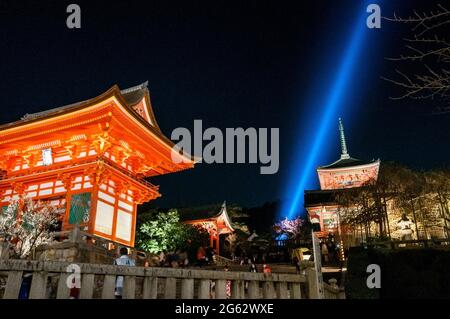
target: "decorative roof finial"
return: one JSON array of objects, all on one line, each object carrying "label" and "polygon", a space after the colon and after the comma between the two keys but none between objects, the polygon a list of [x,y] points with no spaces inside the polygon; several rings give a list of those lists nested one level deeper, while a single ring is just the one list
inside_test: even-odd
[{"label": "decorative roof finial", "polygon": [[346,142],[344,130],[343,123],[341,118],[339,118],[339,129],[340,133],[341,151],[341,159],[346,159],[350,158],[349,154],[348,153]]},{"label": "decorative roof finial", "polygon": [[126,89],[121,90],[121,94],[126,94],[140,90],[148,88],[148,81],[145,82],[140,84]]}]

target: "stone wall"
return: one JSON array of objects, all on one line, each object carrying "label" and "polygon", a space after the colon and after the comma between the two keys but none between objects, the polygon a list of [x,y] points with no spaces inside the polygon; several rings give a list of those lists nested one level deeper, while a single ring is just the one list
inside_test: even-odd
[{"label": "stone wall", "polygon": [[37,248],[33,259],[40,261],[50,261],[73,262],[83,263],[104,264],[113,264],[114,260],[116,257],[115,251],[110,251],[104,248],[79,242],[75,243],[69,242],[64,242],[62,243],[56,243],[39,247]]},{"label": "stone wall", "polygon": [[[77,242],[66,241],[64,242],[57,242],[47,245],[39,247],[36,249],[32,259],[39,261],[50,261],[71,262],[97,264],[107,264],[111,265],[118,256],[118,252],[115,250],[109,250],[104,247],[81,241]],[[156,261],[149,257],[141,256],[137,256],[133,250],[130,257],[134,259],[137,266],[144,266],[147,260],[149,266],[155,266],[159,264]]]}]

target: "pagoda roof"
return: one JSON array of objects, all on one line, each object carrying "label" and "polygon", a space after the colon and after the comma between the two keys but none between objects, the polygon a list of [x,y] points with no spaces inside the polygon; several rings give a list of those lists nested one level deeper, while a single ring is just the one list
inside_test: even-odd
[{"label": "pagoda roof", "polygon": [[376,163],[380,160],[374,160],[368,161],[357,159],[351,157],[347,158],[343,158],[341,157],[340,159],[328,165],[318,167],[318,169],[329,169],[346,168],[359,166],[368,165],[374,163]]},{"label": "pagoda roof", "polygon": [[[146,82],[122,91],[116,84],[100,95],[93,98],[40,112],[27,114],[17,121],[0,125],[0,149],[4,152],[17,152],[17,149],[28,149],[31,140],[36,140],[36,143],[44,143],[49,138],[55,139],[58,143],[67,136],[73,136],[82,129],[94,137],[99,132],[104,132],[104,128],[109,127],[112,138],[118,138],[117,143],[124,143],[136,150],[136,156],[144,160],[142,174],[147,177],[156,173],[160,175],[192,168],[200,159],[184,151],[174,155],[178,157],[175,162],[173,158],[175,144],[162,133],[156,121],[152,108],[149,91]],[[100,120],[104,122],[105,127],[100,124]]]},{"label": "pagoda roof", "polygon": [[[54,118],[79,111],[99,103],[112,97],[116,99],[130,115],[145,127],[151,133],[164,142],[168,146],[173,147],[174,143],[162,133],[156,121],[151,104],[147,81],[136,86],[122,90],[121,91],[116,84],[103,93],[93,98],[35,113],[25,114],[20,120],[0,125],[0,138],[14,133],[16,129],[26,129],[27,126],[45,120]],[[148,120],[142,116],[132,107],[139,103],[145,99],[146,112],[149,118]],[[199,159],[191,155],[187,156],[194,162],[198,161]]]},{"label": "pagoda roof", "polygon": [[373,164],[379,162],[379,160],[375,160],[367,161],[353,158],[349,155],[345,135],[343,123],[341,118],[339,118],[339,131],[340,135],[341,153],[340,159],[328,165],[320,166],[316,169],[321,170],[346,168],[349,168]]},{"label": "pagoda roof", "polygon": [[221,205],[218,204],[192,208],[184,208],[178,209],[180,216],[180,221],[184,222],[207,221],[211,221],[216,220],[221,217],[223,217],[228,227],[232,230],[234,230],[232,226],[231,220],[227,212],[226,204],[225,202]]},{"label": "pagoda roof", "polygon": [[[136,112],[131,108],[148,96],[149,100],[148,80],[146,82],[130,88],[119,90],[118,86],[116,85],[111,88],[103,94],[97,97],[66,105],[34,113],[28,113],[21,117],[20,121],[17,121],[0,125],[0,130],[10,127],[19,126],[31,122],[71,112],[92,104],[96,102],[107,93],[111,91],[119,91],[122,98],[125,102],[125,106],[129,108],[130,110]],[[150,102],[148,105],[150,112],[152,122],[156,124],[156,128],[160,130],[156,122],[151,104]]]},{"label": "pagoda roof", "polygon": [[129,105],[134,105],[140,101],[144,98],[145,94],[149,92],[148,87],[148,81],[146,81],[146,82],[130,88],[121,90],[121,93]]}]

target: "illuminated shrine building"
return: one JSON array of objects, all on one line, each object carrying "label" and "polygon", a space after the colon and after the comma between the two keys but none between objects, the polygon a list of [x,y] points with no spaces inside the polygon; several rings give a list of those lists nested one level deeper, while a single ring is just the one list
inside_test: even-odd
[{"label": "illuminated shrine building", "polygon": [[366,184],[377,180],[380,164],[380,160],[365,161],[353,158],[348,153],[343,124],[341,119],[339,119],[339,126],[341,149],[341,155],[339,159],[333,163],[325,166],[318,167],[317,171],[321,189],[316,191],[305,191],[305,206],[312,224],[318,229],[320,228],[319,237],[325,237],[329,234],[338,232],[339,222],[337,212],[338,206],[334,201],[334,195],[336,192],[343,191],[348,188],[360,187]]},{"label": "illuminated shrine building", "polygon": [[161,131],[157,123],[153,112],[147,83],[121,91],[116,85],[95,98],[33,114],[27,114],[18,121],[0,126],[0,205],[4,208],[12,201],[23,202],[26,198],[58,206],[61,213],[60,220],[63,230],[67,230],[78,224],[86,232],[130,247],[134,246],[137,205],[154,199],[161,196],[157,187],[151,184],[145,178],[184,170],[194,167],[194,161],[187,155],[174,154],[181,157],[179,161],[172,161],[172,150],[173,144]]},{"label": "illuminated shrine building", "polygon": [[181,215],[183,223],[201,227],[205,229],[209,233],[210,241],[210,247],[214,247],[216,254],[220,255],[220,249],[221,235],[227,235],[232,233],[235,231],[232,225],[231,220],[227,212],[226,203],[224,202],[221,207],[219,213],[209,210],[200,210]]}]

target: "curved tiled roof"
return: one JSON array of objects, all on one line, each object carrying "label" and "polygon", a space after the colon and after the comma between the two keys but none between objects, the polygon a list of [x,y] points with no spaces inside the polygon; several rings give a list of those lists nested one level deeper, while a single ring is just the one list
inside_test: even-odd
[{"label": "curved tiled roof", "polygon": [[[21,117],[21,121],[25,121],[32,120],[45,117],[49,115],[55,115],[59,113],[63,113],[67,110],[77,106],[89,103],[93,99],[84,100],[79,102],[73,103],[59,107],[54,108],[39,112],[28,114],[28,113]],[[122,90],[120,92],[128,105],[133,105],[141,101],[145,94],[148,89],[148,81],[130,88]]]},{"label": "curved tiled roof", "polygon": [[212,220],[218,218],[223,215],[225,222],[232,231],[234,232],[232,222],[229,215],[227,211],[226,202],[221,205],[210,205],[199,207],[190,208],[178,209],[180,216],[180,221],[185,222],[193,222],[201,220]]},{"label": "curved tiled roof", "polygon": [[331,164],[323,166],[320,166],[319,169],[330,169],[341,168],[358,166],[370,164],[376,162],[376,160],[366,161],[349,157],[350,158],[341,158]]}]

